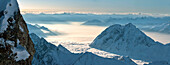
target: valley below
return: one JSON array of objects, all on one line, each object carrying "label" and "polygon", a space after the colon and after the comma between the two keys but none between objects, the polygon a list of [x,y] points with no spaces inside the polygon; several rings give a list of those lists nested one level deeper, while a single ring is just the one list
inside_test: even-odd
[{"label": "valley below", "polygon": [[[44,26],[48,28],[54,32],[59,32],[63,33],[61,35],[53,36],[49,36],[44,39],[46,39],[50,42],[70,42],[85,43],[91,43],[97,36],[98,35],[104,30],[108,27],[104,26],[106,27],[102,26],[94,26],[80,25],[84,22],[70,22],[70,24],[40,24],[38,25]],[[170,34],[166,34],[155,32],[142,31],[146,34],[146,35],[150,37],[156,41],[161,42],[161,43],[166,44],[170,42]]]}]

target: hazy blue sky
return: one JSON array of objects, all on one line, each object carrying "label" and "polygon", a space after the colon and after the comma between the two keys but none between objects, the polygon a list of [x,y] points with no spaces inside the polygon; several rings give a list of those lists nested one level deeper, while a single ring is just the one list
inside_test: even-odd
[{"label": "hazy blue sky", "polygon": [[23,9],[55,9],[65,11],[69,11],[86,12],[94,12],[117,13],[135,12],[152,13],[153,13],[170,14],[170,0],[18,0],[20,5],[20,8]]}]

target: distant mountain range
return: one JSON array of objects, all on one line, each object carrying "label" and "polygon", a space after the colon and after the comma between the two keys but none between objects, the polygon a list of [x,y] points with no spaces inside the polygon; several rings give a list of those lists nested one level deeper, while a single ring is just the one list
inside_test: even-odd
[{"label": "distant mountain range", "polygon": [[[90,20],[97,19],[105,22],[105,21],[109,19],[113,19],[113,23],[115,21],[122,20],[120,21],[129,20],[139,20],[140,22],[140,19],[146,19],[144,20],[149,19],[153,19],[153,21],[157,20],[161,20],[170,19],[170,16],[164,16],[156,17],[147,15],[133,14],[88,14],[74,13],[70,13],[54,14],[43,14],[45,13],[36,14],[26,13],[28,14],[23,14],[23,15],[27,22],[32,23],[41,23],[39,22],[48,24],[60,22],[62,22],[74,21],[79,22],[89,21]],[[130,23],[129,21],[128,23]],[[115,20],[116,19],[118,20]],[[47,22],[48,20],[48,23]]]},{"label": "distant mountain range", "polygon": [[81,25],[99,26],[109,26],[115,24],[121,24],[123,25],[128,23],[132,23],[134,24],[141,29],[146,31],[157,32],[170,34],[170,26],[169,21],[170,23],[170,17],[163,17],[161,18],[157,17],[159,18],[151,17],[139,17],[135,18],[109,18],[103,21],[96,19],[91,20],[87,21]]},{"label": "distant mountain range", "polygon": [[102,26],[106,26],[105,23],[99,20],[95,19],[91,20],[90,20],[82,24],[83,25],[91,25]]},{"label": "distant mountain range", "polygon": [[[123,24],[132,23],[136,25],[144,25],[142,26],[150,25],[154,25],[158,24],[167,23],[170,21],[170,17],[133,17],[135,18],[130,17],[118,18],[114,17],[116,18],[113,17],[111,17],[109,18],[105,19],[102,21],[99,19],[97,20],[102,22],[98,22],[96,24],[96,21],[97,19],[90,20],[85,22],[84,24],[87,25],[92,25],[105,26],[109,26],[115,24]],[[101,25],[102,24],[104,25]]]},{"label": "distant mountain range", "polygon": [[170,22],[166,23],[164,23],[157,25],[151,26],[147,26],[140,29],[153,32],[158,32],[163,33],[170,34]]}]

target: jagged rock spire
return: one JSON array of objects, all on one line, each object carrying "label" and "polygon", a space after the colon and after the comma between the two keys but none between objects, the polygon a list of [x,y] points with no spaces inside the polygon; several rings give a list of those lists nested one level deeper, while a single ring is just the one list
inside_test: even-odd
[{"label": "jagged rock spire", "polygon": [[[12,65],[10,64],[17,65],[26,64],[30,65],[34,54],[35,52],[34,45],[32,41],[29,36],[27,27],[25,22],[21,14],[20,13],[18,5],[17,0],[1,0],[0,3],[0,7],[1,5],[0,10],[0,65],[5,65],[7,64]],[[20,55],[25,55],[21,57]]]}]

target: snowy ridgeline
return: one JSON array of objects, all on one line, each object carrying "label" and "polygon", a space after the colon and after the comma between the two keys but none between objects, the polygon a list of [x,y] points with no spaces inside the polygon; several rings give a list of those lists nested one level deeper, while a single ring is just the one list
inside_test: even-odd
[{"label": "snowy ridgeline", "polygon": [[136,65],[129,57],[117,56],[116,56],[112,58],[104,58],[96,55],[90,52],[78,53],[72,53],[64,47],[61,45],[56,46],[50,43],[48,43],[45,39],[41,38],[40,39],[37,35],[33,34],[30,34],[31,37],[35,45],[36,52],[33,59],[32,64],[35,65],[41,65],[39,64],[48,65]]},{"label": "snowy ridgeline", "polygon": [[27,24],[29,32],[30,33],[34,33],[39,36],[42,37],[52,36],[56,35],[55,36],[60,34],[57,32],[53,32],[47,28],[43,26],[41,26],[37,24],[33,25],[31,24]]},{"label": "snowy ridgeline", "polygon": [[170,34],[170,22],[166,23],[163,23],[158,25],[150,26],[145,26],[140,29],[153,32],[158,32],[163,33]]},{"label": "snowy ridgeline", "polygon": [[153,64],[157,64],[159,65],[159,63],[163,64],[167,65],[166,64],[170,63],[170,51],[169,53],[170,46],[169,44],[165,45],[162,44],[158,42],[156,42],[149,37],[147,36],[135,26],[132,24],[130,23],[124,26],[118,25],[120,24],[113,25],[109,27],[105,30],[94,40],[90,46],[94,48],[95,48],[109,52],[114,53],[119,55],[128,56],[133,59],[140,60],[148,62],[153,62]]}]

